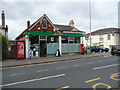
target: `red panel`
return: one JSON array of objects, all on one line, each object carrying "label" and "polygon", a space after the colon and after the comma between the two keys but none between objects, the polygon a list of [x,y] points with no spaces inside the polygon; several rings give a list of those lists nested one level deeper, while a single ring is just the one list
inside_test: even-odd
[{"label": "red panel", "polygon": [[23,41],[17,41],[17,58],[25,58],[25,42]]}]

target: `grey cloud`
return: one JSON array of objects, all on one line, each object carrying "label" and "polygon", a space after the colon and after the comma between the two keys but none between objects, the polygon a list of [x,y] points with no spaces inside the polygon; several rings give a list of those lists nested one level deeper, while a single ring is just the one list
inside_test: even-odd
[{"label": "grey cloud", "polygon": [[[75,27],[76,27],[81,30],[83,30],[87,32],[89,32],[89,6],[88,2],[3,2],[2,5],[2,9],[5,10],[6,16],[6,24],[10,25],[9,26],[9,34],[10,38],[14,39],[17,35],[21,33],[26,27],[26,21],[29,20],[31,21],[31,24],[37,20],[39,18],[45,13],[50,18],[53,23],[62,24],[69,24],[67,23],[71,20],[74,20],[75,22]],[[92,30],[95,30],[99,28],[110,27],[117,27],[117,7],[117,3],[111,2],[112,3],[108,2],[104,3],[92,2]],[[14,36],[13,34],[12,36],[12,32],[15,32]]]}]

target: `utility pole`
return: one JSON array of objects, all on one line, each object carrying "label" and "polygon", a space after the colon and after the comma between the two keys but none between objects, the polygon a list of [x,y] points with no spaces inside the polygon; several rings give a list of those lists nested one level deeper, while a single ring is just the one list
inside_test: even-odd
[{"label": "utility pole", "polygon": [[90,51],[91,49],[91,0],[89,0],[89,23],[90,35]]}]

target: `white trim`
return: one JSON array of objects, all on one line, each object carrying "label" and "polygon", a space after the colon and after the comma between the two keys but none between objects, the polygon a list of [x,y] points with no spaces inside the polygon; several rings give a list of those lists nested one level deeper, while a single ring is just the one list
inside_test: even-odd
[{"label": "white trim", "polygon": [[59,36],[59,47],[60,55],[62,55],[62,36]]}]

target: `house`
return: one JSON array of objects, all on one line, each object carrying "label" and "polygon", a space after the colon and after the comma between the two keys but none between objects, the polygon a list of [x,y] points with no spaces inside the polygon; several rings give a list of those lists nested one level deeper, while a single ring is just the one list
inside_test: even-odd
[{"label": "house", "polygon": [[[120,28],[105,28],[103,29],[102,29],[91,32],[91,46],[101,46],[107,48],[109,48],[110,49],[112,45],[120,45]],[[90,46],[90,33],[89,33],[85,35],[84,40],[84,45],[87,46],[85,47]]]},{"label": "house", "polygon": [[83,31],[81,31],[74,27],[74,22],[72,19],[69,23],[69,25],[65,25],[53,24],[51,20],[48,18],[46,14],[45,14],[42,16],[36,21],[32,24],[30,24],[30,21],[27,21],[27,29],[22,32],[16,39],[17,41],[20,40],[25,40],[25,46],[26,54],[26,58],[29,58],[29,50],[32,50],[34,56],[38,57],[38,56],[42,57],[56,55],[57,51],[61,52],[60,53],[60,55],[65,55],[78,54],[80,53],[80,49],[81,39],[83,36]]},{"label": "house", "polygon": [[7,37],[8,37],[8,25],[5,25],[5,15],[3,10],[1,14],[2,25],[0,25],[0,33],[3,33],[1,34]]}]

